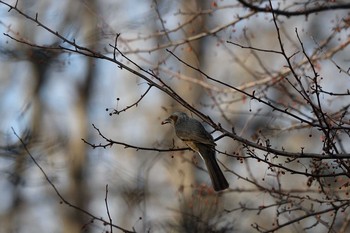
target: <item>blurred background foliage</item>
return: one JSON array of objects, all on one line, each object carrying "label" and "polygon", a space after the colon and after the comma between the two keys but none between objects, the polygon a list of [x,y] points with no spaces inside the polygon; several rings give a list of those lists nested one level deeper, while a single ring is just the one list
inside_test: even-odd
[{"label": "blurred background foliage", "polygon": [[[134,104],[149,87],[145,81],[110,62],[57,49],[48,49],[44,47],[69,46],[31,21],[0,2],[0,60],[0,130],[0,172],[0,232],[109,232],[110,228],[81,212],[62,203],[41,172],[28,155],[10,127],[22,138],[33,156],[65,199],[82,209],[108,221],[105,201],[106,187],[108,183],[108,205],[113,223],[125,229],[138,232],[253,232],[252,225],[259,223],[268,229],[275,226],[277,219],[282,223],[297,217],[297,213],[282,215],[274,208],[260,209],[265,206],[278,206],[277,198],[261,188],[265,187],[299,191],[294,195],[320,195],[316,185],[307,186],[309,180],[304,176],[290,175],[280,176],[268,169],[268,165],[252,160],[238,159],[218,153],[218,158],[225,166],[231,190],[217,195],[211,188],[209,177],[199,157],[189,150],[162,152],[155,150],[138,150],[120,145],[104,148],[93,148],[85,143],[81,139],[97,145],[105,142],[92,125],[96,126],[106,138],[138,147],[166,149],[186,146],[174,136],[173,128],[159,124],[175,110],[187,111],[169,96],[155,88],[151,89],[137,105],[117,114],[109,114]],[[286,151],[322,153],[322,134],[314,128],[298,126],[300,122],[273,111],[268,107],[231,89],[208,80],[200,73],[180,62],[164,49],[169,49],[183,60],[216,79],[251,93],[254,91],[270,101],[300,110],[300,116],[312,117],[302,98],[288,84],[275,81],[289,75],[285,60],[275,53],[261,53],[253,49],[245,49],[226,42],[230,41],[246,46],[276,51],[280,49],[271,13],[252,11],[236,1],[193,1],[149,0],[142,1],[86,0],[77,1],[19,0],[16,7],[32,17],[38,12],[38,19],[48,27],[80,45],[112,57],[116,34],[120,33],[118,48],[131,60],[146,70],[151,70],[191,105],[228,129],[234,128],[237,134],[250,140],[267,139],[277,148],[283,147]],[[296,27],[307,52],[318,57],[314,64],[322,78],[322,86],[330,92],[346,93],[350,86],[348,70],[349,64],[349,11],[345,9],[298,16],[278,18],[283,42],[288,55],[301,50],[295,31]],[[279,232],[303,232],[309,226],[308,232],[331,232],[331,215],[321,220],[313,217],[279,230]],[[343,4],[338,1],[273,1],[273,7],[294,11],[330,4]],[[335,113],[349,103],[348,97],[322,95],[325,111]],[[231,154],[246,155],[239,143],[227,137],[217,141],[219,151]],[[300,76],[311,75],[310,67],[302,63],[304,58],[300,51],[292,60]],[[350,220],[347,209],[335,222],[335,229],[341,229],[344,219]],[[314,204],[305,199],[300,199],[300,205],[307,206],[299,212],[307,212]],[[137,69],[133,64],[117,54],[117,60]],[[310,160],[302,160],[293,167],[309,166]],[[29,44],[19,43],[2,34],[7,33]],[[268,6],[268,1],[249,1],[260,6]],[[3,1],[14,6],[16,1]],[[273,162],[284,163],[280,157]],[[214,137],[220,136],[220,132],[213,132]],[[344,143],[344,152],[350,145]]]}]

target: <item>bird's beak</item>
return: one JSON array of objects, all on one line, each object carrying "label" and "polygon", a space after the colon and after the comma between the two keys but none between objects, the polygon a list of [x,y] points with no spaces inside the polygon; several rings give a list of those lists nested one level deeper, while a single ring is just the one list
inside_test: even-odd
[{"label": "bird's beak", "polygon": [[166,123],[171,123],[171,119],[169,118],[165,119],[165,120],[161,122],[161,125],[168,124]]}]

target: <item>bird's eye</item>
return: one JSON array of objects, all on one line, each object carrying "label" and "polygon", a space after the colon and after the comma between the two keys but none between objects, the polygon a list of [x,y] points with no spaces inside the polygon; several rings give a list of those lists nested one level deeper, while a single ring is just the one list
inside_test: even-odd
[{"label": "bird's eye", "polygon": [[178,118],[178,116],[174,115],[173,114],[170,118],[174,121],[175,124]]}]

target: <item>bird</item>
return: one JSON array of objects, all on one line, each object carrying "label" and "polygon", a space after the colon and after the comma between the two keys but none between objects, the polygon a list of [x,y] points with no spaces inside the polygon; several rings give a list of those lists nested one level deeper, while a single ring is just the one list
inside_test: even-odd
[{"label": "bird", "polygon": [[215,150],[216,143],[215,143],[211,134],[207,132],[201,122],[193,118],[189,117],[186,113],[182,112],[175,112],[166,119],[160,124],[164,125],[169,123],[172,124],[175,130],[176,135],[188,146],[194,151],[198,153],[204,161],[208,170],[209,175],[214,189],[217,192],[227,189],[229,185],[223,173],[220,168],[216,159]]}]

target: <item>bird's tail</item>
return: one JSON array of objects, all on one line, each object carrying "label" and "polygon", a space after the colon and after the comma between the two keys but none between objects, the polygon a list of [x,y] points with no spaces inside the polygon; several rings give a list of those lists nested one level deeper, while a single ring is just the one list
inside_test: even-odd
[{"label": "bird's tail", "polygon": [[201,145],[197,145],[199,152],[205,163],[215,191],[219,191],[227,189],[229,185],[224,175],[219,166],[215,156],[215,151],[213,147],[212,146],[200,144]]}]

